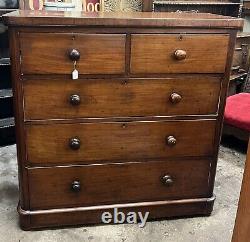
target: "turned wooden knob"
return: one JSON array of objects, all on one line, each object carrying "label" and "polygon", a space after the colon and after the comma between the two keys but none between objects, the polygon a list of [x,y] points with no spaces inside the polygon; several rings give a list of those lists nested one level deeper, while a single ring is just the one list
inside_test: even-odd
[{"label": "turned wooden knob", "polygon": [[170,175],[166,175],[162,177],[161,180],[164,185],[169,186],[173,185],[173,180],[171,176]]},{"label": "turned wooden knob", "polygon": [[81,145],[80,139],[77,137],[73,137],[75,138],[71,138],[69,141],[69,147],[73,150],[78,150],[80,147],[80,143]]},{"label": "turned wooden knob", "polygon": [[81,185],[79,181],[73,181],[71,185],[72,190],[76,192],[79,192],[81,189]]},{"label": "turned wooden knob", "polygon": [[168,146],[172,146],[176,145],[177,141],[175,137],[173,136],[168,136],[166,139],[167,144]]},{"label": "turned wooden knob", "polygon": [[74,106],[79,105],[81,100],[79,95],[75,94],[72,94],[69,99],[70,104]]},{"label": "turned wooden knob", "polygon": [[69,58],[73,61],[78,61],[80,58],[80,53],[77,49],[73,49],[69,51]]},{"label": "turned wooden knob", "polygon": [[174,55],[175,59],[180,60],[184,60],[185,59],[187,54],[186,51],[182,50],[176,50],[174,53]]},{"label": "turned wooden knob", "polygon": [[180,95],[177,93],[172,93],[170,96],[170,101],[174,104],[179,103],[180,102],[182,98],[181,95]]}]

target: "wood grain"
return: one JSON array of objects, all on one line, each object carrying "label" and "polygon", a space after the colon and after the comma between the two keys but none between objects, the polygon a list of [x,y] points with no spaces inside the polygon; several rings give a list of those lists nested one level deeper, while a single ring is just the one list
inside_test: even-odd
[{"label": "wood grain", "polygon": [[72,49],[77,49],[80,53],[81,57],[77,63],[76,68],[80,74],[120,74],[125,72],[125,45],[126,35],[122,34],[73,34],[68,33],[64,34],[60,33],[20,33],[21,68],[21,71],[25,74],[48,74],[52,73],[57,74],[68,74],[70,79],[73,68],[73,61],[70,60],[69,53]]},{"label": "wood grain", "polygon": [[25,137],[24,139],[25,132],[24,129],[24,112],[22,104],[23,102],[22,84],[20,81],[20,69],[19,60],[20,58],[19,51],[18,32],[14,29],[8,30],[11,49],[10,47],[11,69],[11,76],[13,95],[13,103],[15,122],[15,131],[16,139],[17,155],[18,171],[19,193],[19,202],[20,206],[24,209],[29,209],[29,196],[27,196],[28,192],[28,188],[27,186],[28,182],[27,171],[24,167],[24,162],[26,158],[26,152],[24,144]]},{"label": "wood grain", "polygon": [[250,208],[249,204],[250,188],[250,143],[249,141],[248,147],[248,151],[246,160],[245,167],[242,184],[239,201],[234,230],[232,240],[232,242],[247,242],[249,241],[250,231]]},{"label": "wood grain", "polygon": [[[189,156],[207,156],[213,154],[213,142],[216,122],[212,120],[202,121],[195,121],[142,122],[118,123],[92,123],[86,124],[82,123],[74,124],[33,125],[26,125],[27,159],[30,164],[66,163],[71,164],[78,162],[84,163],[117,160],[130,160],[150,158],[159,158]],[[69,138],[78,137],[81,142],[81,147],[77,150],[72,150],[69,146]],[[177,140],[177,144],[173,147],[166,145],[166,137],[173,135]]]},{"label": "wood grain", "polygon": [[[158,116],[181,115],[197,115],[216,114],[218,107],[220,88],[220,78],[216,77],[198,76],[189,76],[181,78],[143,79],[110,79],[106,80],[86,79],[75,81],[69,79],[45,80],[27,80],[24,84],[24,107],[26,120],[47,119],[61,119],[91,117],[115,117],[138,116]],[[72,105],[69,99],[72,94],[76,94],[80,97],[80,101],[79,105]],[[172,93],[178,93],[181,97],[180,103],[172,103],[170,99]]]},{"label": "wood grain", "polygon": [[[227,51],[229,39],[229,35],[211,35],[207,34],[202,35],[182,34],[177,35],[149,34],[135,34],[131,36],[131,63],[130,65],[132,73],[207,73],[223,73],[225,69],[227,57]],[[174,54],[176,50],[183,50],[187,53],[186,60],[176,60]]]},{"label": "wood grain", "polygon": [[68,26],[79,27],[83,26],[88,27],[126,27],[124,28],[133,27],[137,27],[141,28],[146,27],[151,27],[155,28],[159,27],[163,28],[180,27],[197,29],[201,28],[208,29],[243,29],[243,21],[242,19],[225,16],[206,13],[184,13],[162,12],[158,13],[154,12],[107,12],[90,13],[74,11],[70,12],[56,11],[39,11],[38,14],[33,11],[27,11],[19,10],[4,15],[3,18],[5,24],[10,26],[45,27],[64,27]]},{"label": "wood grain", "polygon": [[[18,157],[20,189],[20,202],[19,209],[21,226],[25,229],[100,222],[100,214],[104,211],[118,206],[125,211],[149,211],[152,219],[174,216],[210,214],[213,206],[213,188],[223,114],[236,34],[242,26],[242,20],[228,17],[208,14],[166,13],[93,13],[17,11],[2,18],[10,27],[12,70],[16,114]],[[77,66],[81,78],[72,83],[70,77],[73,67],[72,59],[80,57]],[[82,99],[79,105],[69,107],[68,96],[78,91]],[[79,188],[78,178],[80,182],[80,191],[72,196],[70,188],[73,180],[75,190]],[[165,176],[165,183],[174,183],[169,188],[160,183],[161,176]],[[169,103],[169,93],[174,92],[171,103]],[[70,56],[68,54],[71,49],[77,49]],[[70,149],[68,141],[73,138]],[[166,187],[170,191],[165,193]]]},{"label": "wood grain", "polygon": [[211,165],[210,182],[210,188],[212,193],[213,191],[216,172],[217,166],[218,156],[220,145],[222,129],[224,117],[224,113],[227,95],[228,87],[231,71],[231,69],[236,40],[237,32],[236,30],[232,31],[231,30],[231,34],[228,48],[227,57],[227,63],[225,72],[221,87],[220,102],[218,113],[219,114],[217,119],[216,128],[216,133],[214,143],[214,147],[215,151],[214,156],[214,161]]},{"label": "wood grain", "polygon": [[[30,206],[31,210],[38,209],[72,207],[101,204],[108,204],[141,201],[167,200],[171,199],[207,197],[208,185],[209,168],[210,160],[182,160],[180,161],[168,161],[140,163],[115,164],[92,166],[84,166],[64,167],[29,169],[28,173],[29,175]],[[173,178],[173,185],[167,186],[162,183],[161,178],[168,173]],[[81,184],[81,190],[77,192],[71,190],[71,186],[72,182],[78,180]]]},{"label": "wood grain", "polygon": [[31,210],[24,210],[18,205],[18,212],[20,216],[22,229],[27,230],[36,228],[59,227],[70,225],[93,224],[102,223],[101,216],[103,212],[107,212],[114,213],[114,208],[117,208],[124,213],[133,212],[144,214],[149,211],[149,220],[177,216],[188,216],[199,215],[206,216],[210,215],[213,208],[215,196],[207,198],[184,199],[178,200],[157,201],[147,202],[143,202],[119,204],[115,204],[107,205],[70,208],[39,210],[29,211]]}]

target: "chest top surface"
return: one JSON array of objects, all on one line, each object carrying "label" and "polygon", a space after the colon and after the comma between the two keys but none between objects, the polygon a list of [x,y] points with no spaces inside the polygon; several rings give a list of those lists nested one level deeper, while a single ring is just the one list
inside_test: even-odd
[{"label": "chest top surface", "polygon": [[97,26],[110,27],[114,26],[119,27],[163,27],[206,28],[218,28],[241,29],[243,25],[243,21],[242,19],[225,16],[206,13],[183,13],[174,12],[176,13],[158,12],[121,12],[117,13],[103,12],[96,13],[74,12],[41,11],[16,10],[3,16],[4,24],[11,26],[83,26]]}]

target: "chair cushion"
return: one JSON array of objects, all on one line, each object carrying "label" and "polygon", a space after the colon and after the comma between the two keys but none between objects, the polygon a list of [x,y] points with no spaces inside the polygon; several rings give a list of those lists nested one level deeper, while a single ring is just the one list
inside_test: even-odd
[{"label": "chair cushion", "polygon": [[242,129],[250,132],[250,93],[241,93],[228,97],[226,103],[224,118],[225,123]]}]

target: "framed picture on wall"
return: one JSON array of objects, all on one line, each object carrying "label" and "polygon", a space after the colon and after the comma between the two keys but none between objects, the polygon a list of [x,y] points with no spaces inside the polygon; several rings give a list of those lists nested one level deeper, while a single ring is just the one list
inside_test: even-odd
[{"label": "framed picture on wall", "polygon": [[102,1],[101,6],[102,4],[102,10],[106,12],[112,12],[123,11],[127,12],[134,11],[142,11],[143,9],[143,0],[100,0]]},{"label": "framed picture on wall", "polygon": [[102,0],[81,0],[83,1],[82,4],[82,11],[89,12],[98,12],[102,10],[101,5],[102,5],[102,1],[101,3]]},{"label": "framed picture on wall", "polygon": [[57,0],[20,0],[20,9],[36,10],[40,10],[65,11],[78,11],[95,12],[99,12],[101,9],[101,1],[103,0],[63,0],[65,1]]}]

